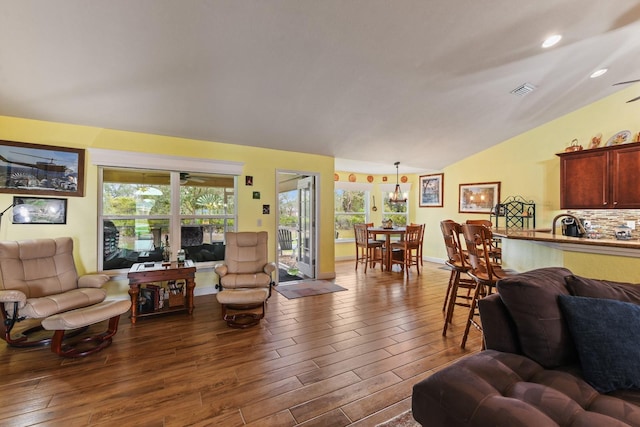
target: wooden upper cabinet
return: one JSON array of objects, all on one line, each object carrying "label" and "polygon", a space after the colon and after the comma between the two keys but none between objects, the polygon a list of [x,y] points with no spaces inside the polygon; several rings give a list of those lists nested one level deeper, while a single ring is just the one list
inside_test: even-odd
[{"label": "wooden upper cabinet", "polygon": [[633,147],[622,146],[622,148],[610,151],[611,175],[611,195],[615,208],[640,209],[640,144],[634,144]]},{"label": "wooden upper cabinet", "polygon": [[557,154],[561,158],[560,179],[560,185],[561,209],[640,209],[640,143],[633,143],[610,147]]}]

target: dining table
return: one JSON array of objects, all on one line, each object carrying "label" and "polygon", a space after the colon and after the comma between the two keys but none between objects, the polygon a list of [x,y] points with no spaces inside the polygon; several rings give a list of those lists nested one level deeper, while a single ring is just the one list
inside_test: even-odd
[{"label": "dining table", "polygon": [[400,237],[400,240],[404,240],[404,236],[406,231],[405,227],[397,226],[399,227],[368,227],[367,229],[369,234],[373,239],[377,240],[377,235],[385,235],[384,248],[384,266],[386,271],[391,271],[392,262],[391,245],[391,236],[396,235]]}]

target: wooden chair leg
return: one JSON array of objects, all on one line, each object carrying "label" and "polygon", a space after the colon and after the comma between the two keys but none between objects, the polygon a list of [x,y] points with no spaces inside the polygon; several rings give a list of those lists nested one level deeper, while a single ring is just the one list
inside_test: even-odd
[{"label": "wooden chair leg", "polygon": [[455,277],[450,289],[446,292],[450,293],[448,302],[448,306],[446,311],[444,327],[443,326],[442,336],[446,336],[446,333],[448,326],[452,319],[457,295],[459,282],[460,272],[457,270],[452,270],[452,275]]},{"label": "wooden chair leg", "polygon": [[450,274],[449,281],[448,283],[444,301],[443,304],[442,310],[444,313],[448,305],[449,298],[451,294],[451,290],[455,279],[457,275],[459,275],[458,271],[454,269],[452,269]]},{"label": "wooden chair leg", "polygon": [[465,330],[462,338],[461,347],[463,350],[465,347],[471,325],[478,326],[473,319],[475,315],[476,306],[484,285],[480,283],[477,283],[474,293],[474,295],[471,301],[468,318],[465,326]]}]

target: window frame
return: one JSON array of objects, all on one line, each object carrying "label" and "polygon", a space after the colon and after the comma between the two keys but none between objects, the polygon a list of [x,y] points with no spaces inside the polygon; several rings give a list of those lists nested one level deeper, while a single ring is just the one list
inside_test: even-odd
[{"label": "window frame", "polygon": [[[177,191],[172,190],[171,206],[178,210],[178,214],[170,213],[175,219],[171,220],[170,227],[171,236],[179,236],[182,217],[179,211],[180,203],[180,172],[227,175],[234,176],[234,211],[233,215],[234,229],[237,229],[238,219],[238,177],[243,173],[244,162],[225,161],[212,159],[172,156],[150,153],[142,153],[125,151],[91,148],[89,150],[91,164],[98,166],[98,192],[97,239],[98,243],[97,252],[98,269],[103,273],[113,276],[120,276],[129,269],[119,269],[103,270],[104,243],[103,216],[103,168],[129,168],[154,171],[171,172],[171,186],[176,185]],[[198,268],[211,269],[216,261],[198,262]],[[171,255],[174,259],[177,251]]]},{"label": "window frame", "polygon": [[335,201],[337,191],[359,191],[364,193],[364,212],[338,212],[336,206],[334,206],[334,235],[337,231],[338,235],[334,242],[350,242],[355,240],[355,237],[339,237],[339,230],[335,230],[336,219],[338,215],[360,215],[364,214],[365,222],[370,222],[371,210],[370,200],[373,188],[373,185],[361,183],[341,182],[335,182],[334,187],[334,199]]}]

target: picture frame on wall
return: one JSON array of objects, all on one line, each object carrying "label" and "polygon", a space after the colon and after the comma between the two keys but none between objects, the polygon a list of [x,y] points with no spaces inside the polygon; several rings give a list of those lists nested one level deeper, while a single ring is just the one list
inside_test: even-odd
[{"label": "picture frame on wall", "polygon": [[20,197],[15,195],[13,201],[12,224],[66,224],[67,220],[67,199],[61,198]]},{"label": "picture frame on wall", "polygon": [[0,193],[12,193],[80,197],[84,196],[84,172],[85,150],[54,146],[0,140]]},{"label": "picture frame on wall", "polygon": [[491,213],[494,208],[500,201],[500,182],[488,182],[484,183],[459,184],[459,213]]},{"label": "picture frame on wall", "polygon": [[423,175],[419,177],[419,207],[443,207],[443,189],[444,173],[437,174]]}]

